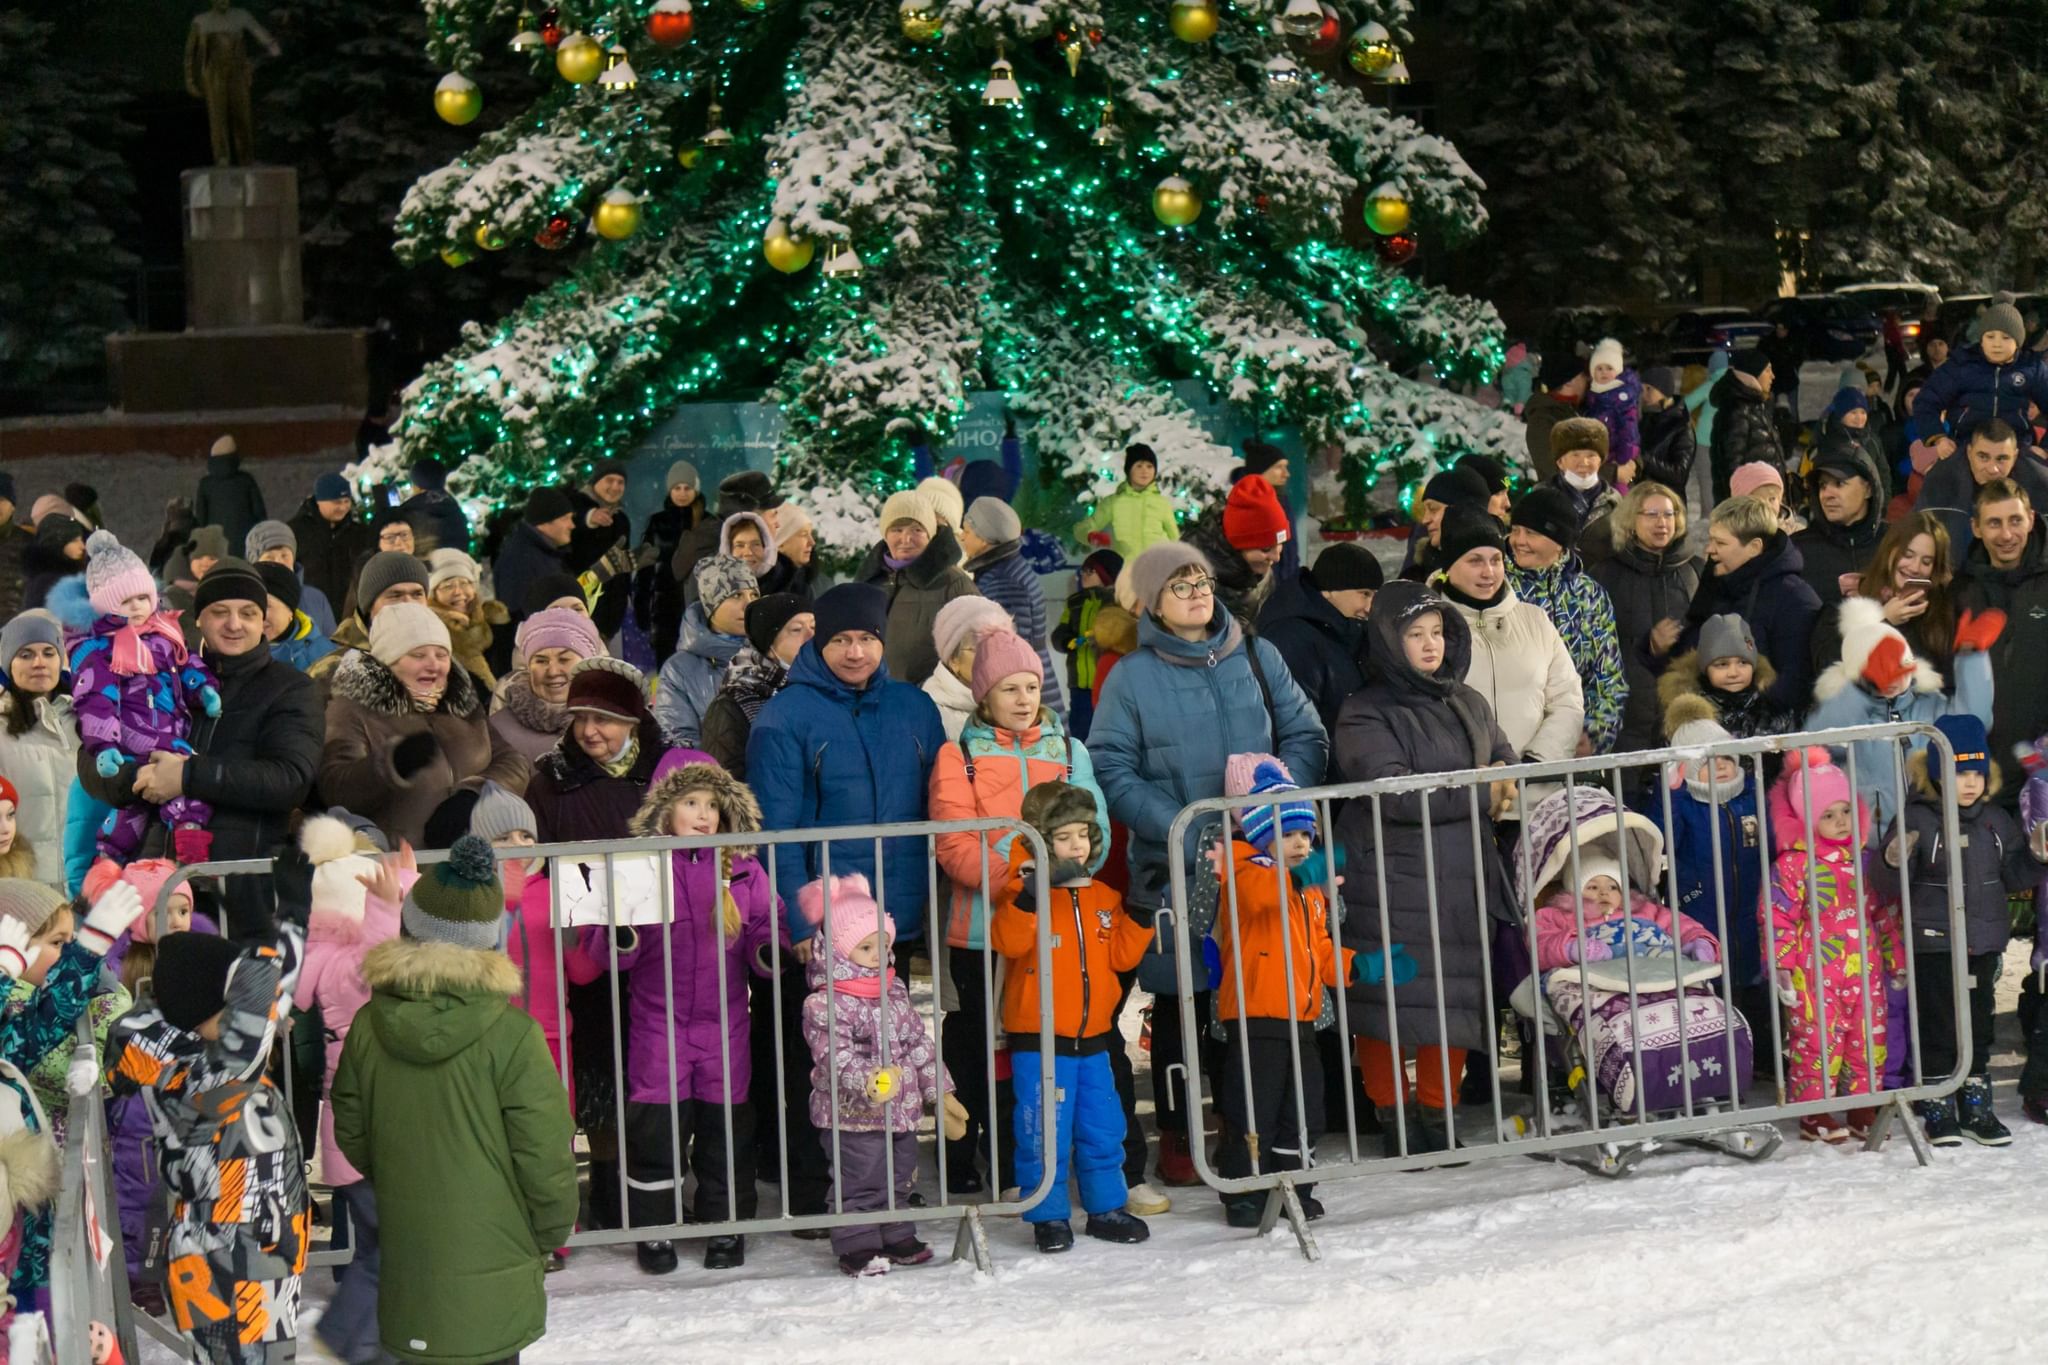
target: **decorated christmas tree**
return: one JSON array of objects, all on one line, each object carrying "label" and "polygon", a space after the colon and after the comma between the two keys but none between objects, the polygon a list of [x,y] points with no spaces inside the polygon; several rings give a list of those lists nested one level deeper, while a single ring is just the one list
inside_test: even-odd
[{"label": "decorated christmas tree", "polygon": [[[526,106],[459,159],[414,184],[398,212],[398,256],[421,269],[491,268],[500,252],[567,251],[580,257],[568,275],[501,320],[468,324],[458,345],[411,384],[397,442],[372,461],[388,474],[423,453],[460,465],[450,487],[489,504],[630,451],[644,430],[691,400],[760,396],[783,407],[779,477],[811,507],[827,548],[855,549],[881,498],[914,480],[914,446],[943,447],[974,389],[1000,389],[1049,482],[1108,491],[1131,441],[1156,448],[1167,483],[1202,500],[1221,490],[1237,456],[1208,435],[1175,381],[1199,381],[1260,429],[1297,432],[1311,452],[1337,448],[1349,513],[1391,507],[1438,464],[1471,449],[1522,460],[1521,427],[1451,390],[1492,377],[1501,357],[1493,307],[1424,285],[1404,270],[1421,243],[1456,244],[1484,228],[1483,187],[1452,146],[1385,108],[1384,82],[1404,79],[1405,0],[1339,5],[1302,0],[574,0],[546,9],[512,0],[426,0],[430,58],[447,73],[432,95],[444,119],[466,124],[488,99]],[[468,75],[509,43],[533,68],[514,88],[484,89]]]}]

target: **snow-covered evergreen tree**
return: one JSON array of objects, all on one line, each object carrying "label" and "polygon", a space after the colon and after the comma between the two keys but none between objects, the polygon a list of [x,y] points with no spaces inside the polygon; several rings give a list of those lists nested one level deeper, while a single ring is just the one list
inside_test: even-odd
[{"label": "snow-covered evergreen tree", "polygon": [[121,72],[86,67],[55,24],[19,8],[0,8],[0,51],[12,76],[0,128],[0,293],[0,388],[30,388],[60,374],[96,366],[102,360],[105,335],[124,321],[124,296],[137,259],[127,246],[134,227],[132,177],[115,149],[134,129],[121,115],[128,96]]},{"label": "snow-covered evergreen tree", "polygon": [[[976,387],[1002,389],[1052,473],[1077,491],[1112,483],[1128,440],[1154,444],[1168,482],[1197,495],[1217,492],[1236,458],[1205,435],[1168,381],[1199,377],[1262,425],[1297,428],[1312,446],[1341,446],[1355,500],[1385,506],[1443,457],[1474,448],[1521,459],[1520,425],[1403,373],[1426,363],[1450,381],[1487,378],[1500,361],[1499,322],[1490,305],[1445,295],[1382,262],[1356,224],[1370,190],[1398,187],[1424,240],[1450,245],[1483,229],[1482,185],[1453,147],[1376,104],[1365,90],[1305,69],[1275,23],[1293,0],[1219,4],[1216,36],[1200,45],[1174,37],[1163,0],[659,0],[663,13],[689,12],[689,41],[661,47],[645,27],[657,0],[618,0],[556,12],[563,33],[587,30],[623,47],[639,83],[619,92],[565,82],[544,50],[525,79],[482,84],[485,101],[519,111],[407,193],[397,219],[399,258],[416,266],[500,240],[521,253],[558,218],[573,226],[574,271],[503,319],[467,325],[459,345],[413,384],[393,461],[424,451],[467,462],[452,482],[485,499],[505,499],[595,457],[628,451],[643,429],[691,398],[765,392],[786,411],[782,475],[816,507],[869,508],[910,478],[909,442],[921,431],[943,444]],[[425,0],[432,61],[466,75],[528,23],[517,0]],[[782,275],[762,260],[765,233],[859,255],[858,279],[810,267]],[[1190,182],[1203,203],[1198,222],[1176,229],[1154,217],[1154,188],[1173,176]],[[585,227],[608,194],[638,199],[638,231],[603,241]],[[1344,28],[1375,19],[1400,32],[1406,0],[1343,0]],[[1021,104],[984,103],[998,53],[1014,68]],[[851,514],[820,517],[825,543],[847,548],[868,533]]]}]

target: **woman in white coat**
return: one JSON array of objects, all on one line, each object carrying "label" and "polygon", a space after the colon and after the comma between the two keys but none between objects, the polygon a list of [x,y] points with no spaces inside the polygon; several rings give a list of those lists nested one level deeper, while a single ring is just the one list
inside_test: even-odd
[{"label": "woman in white coat", "polygon": [[68,801],[76,778],[76,761],[80,742],[68,694],[59,688],[66,668],[61,628],[56,618],[45,610],[22,611],[0,629],[0,663],[6,671],[0,682],[0,771],[19,792],[18,837],[27,841],[36,855],[35,879],[65,891],[64,835]]},{"label": "woman in white coat", "polygon": [[1465,621],[1472,638],[1471,663],[1463,681],[1488,700],[1500,728],[1523,761],[1557,761],[1579,754],[1585,711],[1581,683],[1562,638],[1542,608],[1519,600],[1506,580],[1505,543],[1499,522],[1483,508],[1455,507],[1446,512],[1440,532],[1440,556],[1447,567],[1435,580]]}]

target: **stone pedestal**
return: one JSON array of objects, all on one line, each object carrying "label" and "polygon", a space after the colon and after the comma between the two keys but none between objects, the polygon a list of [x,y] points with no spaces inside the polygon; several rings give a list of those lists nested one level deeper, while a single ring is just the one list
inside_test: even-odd
[{"label": "stone pedestal", "polygon": [[211,167],[184,171],[181,179],[188,329],[193,331],[299,325],[304,317],[300,264],[300,236],[295,169],[287,167]]},{"label": "stone pedestal", "polygon": [[202,332],[113,334],[106,343],[114,405],[126,413],[152,413],[329,407],[363,413],[367,403],[367,333],[360,329],[315,329],[303,327],[271,327]]}]

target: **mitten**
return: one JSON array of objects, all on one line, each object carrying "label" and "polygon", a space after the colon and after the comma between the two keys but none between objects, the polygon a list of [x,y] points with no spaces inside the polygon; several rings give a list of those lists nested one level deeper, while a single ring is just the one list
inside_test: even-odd
[{"label": "mitten", "polygon": [[1685,948],[1685,956],[1699,962],[1714,962],[1719,960],[1719,952],[1717,944],[1709,938],[1701,937],[1692,940]]},{"label": "mitten", "polygon": [[1035,864],[1026,861],[1018,870],[1021,879],[1019,889],[1014,898],[1016,908],[1026,913],[1035,914],[1037,910]]},{"label": "mitten", "polygon": [[1988,651],[2000,636],[2007,620],[2005,613],[1995,608],[1979,612],[1963,611],[1957,625],[1955,635],[1955,652]]},{"label": "mitten", "polygon": [[96,769],[101,777],[110,779],[116,776],[126,761],[123,754],[116,748],[110,747],[100,751],[96,759]]},{"label": "mitten", "polygon": [[210,718],[216,718],[220,715],[222,707],[221,698],[217,688],[209,684],[201,687],[197,694],[203,713]]},{"label": "mitten", "polygon": [[900,1089],[903,1083],[903,1073],[899,1067],[889,1066],[878,1069],[870,1078],[865,1091],[871,1100],[879,1104],[887,1103]]},{"label": "mitten", "polygon": [[438,753],[438,744],[431,733],[424,731],[407,736],[398,741],[391,751],[392,766],[400,780],[408,782],[430,764]]},{"label": "mitten", "polygon": [[314,866],[297,839],[290,840],[273,860],[272,885],[276,900],[278,918],[305,927],[309,924]]},{"label": "mitten", "polygon": [[1356,976],[1366,984],[1379,985],[1390,977],[1395,986],[1402,986],[1414,980],[1418,972],[1418,965],[1403,945],[1395,944],[1382,953],[1367,955],[1357,959]]},{"label": "mitten", "polygon": [[1797,1005],[1797,994],[1793,986],[1791,972],[1780,970],[1774,974],[1775,992],[1780,1003],[1788,1008]]},{"label": "mitten", "polygon": [[173,850],[177,861],[186,865],[206,862],[210,859],[212,834],[209,830],[193,825],[185,825],[174,829],[172,836]]},{"label": "mitten", "polygon": [[[1905,831],[1885,845],[1884,856],[1887,866],[1895,869],[1905,866],[1910,860],[1919,840],[1919,831]],[[2044,847],[2040,840],[2040,835],[2048,835],[2048,822],[2037,833],[2036,848]],[[2037,852],[2036,856],[2048,862],[2048,853]]]},{"label": "mitten", "polygon": [[73,1098],[81,1098],[93,1093],[99,1083],[100,1071],[96,1058],[89,1052],[76,1055],[66,1070],[66,1090]]},{"label": "mitten", "polygon": [[1614,951],[1611,945],[1602,939],[1572,939],[1567,942],[1565,952],[1570,961],[1583,963],[1613,960]]},{"label": "mitten", "polygon": [[1086,538],[1088,545],[1098,548],[1109,548],[1113,542],[1111,534],[1106,531],[1097,531],[1089,534]]},{"label": "mitten", "polygon": [[1877,643],[1868,656],[1861,672],[1862,679],[1880,695],[1888,694],[1913,673],[1913,663],[1903,638],[1896,635],[1887,635]]},{"label": "mitten", "polygon": [[108,888],[91,907],[78,934],[79,941],[92,952],[102,955],[142,914],[145,908],[138,890],[127,881],[117,881]]},{"label": "mitten", "polygon": [[953,1094],[948,1093],[943,1097],[941,1113],[943,1130],[947,1139],[956,1142],[964,1139],[968,1131],[969,1119],[968,1111]]},{"label": "mitten", "polygon": [[0,973],[11,979],[19,979],[26,970],[32,936],[20,920],[10,917],[0,918]]}]

